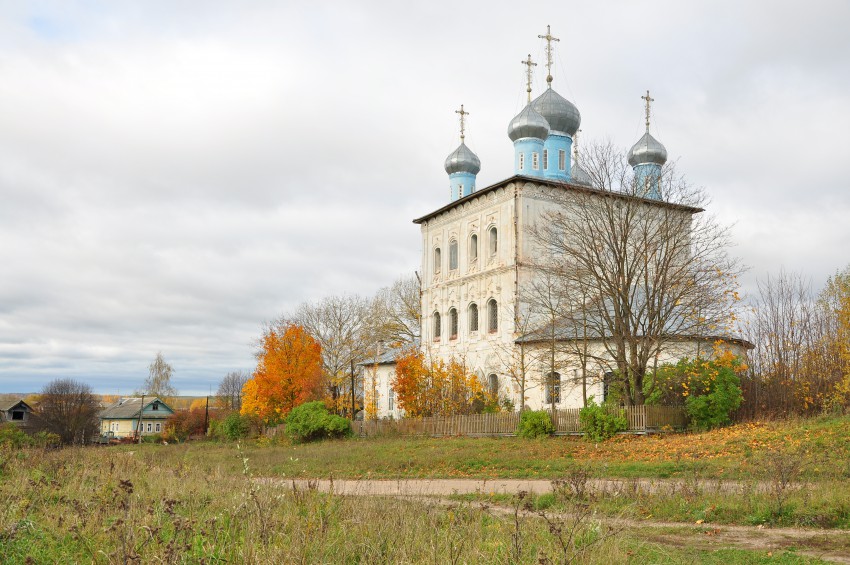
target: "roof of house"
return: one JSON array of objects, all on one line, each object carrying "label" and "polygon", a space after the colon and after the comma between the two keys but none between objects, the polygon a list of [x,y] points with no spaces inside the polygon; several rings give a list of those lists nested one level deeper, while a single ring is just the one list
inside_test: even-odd
[{"label": "roof of house", "polygon": [[[411,344],[400,344],[398,345],[392,345],[381,351],[377,357],[372,357],[365,359],[358,364],[359,366],[384,365],[395,364],[396,357],[406,349]],[[419,341],[415,340],[412,346],[418,349],[419,345]]]},{"label": "roof of house", "polygon": [[142,407],[142,398],[138,397],[131,397],[127,398],[123,398],[114,404],[104,409],[100,414],[100,419],[122,419],[137,418],[142,410],[146,409],[151,405],[157,402],[167,409],[158,414],[145,413],[145,418],[166,418],[173,413],[173,410],[161,400],[155,397],[146,397],[144,405]]},{"label": "roof of house", "polygon": [[0,411],[7,412],[13,409],[19,405],[23,405],[26,409],[32,411],[32,407],[30,407],[22,398],[17,400],[7,401],[7,402],[0,404]]},{"label": "roof of house", "polygon": [[478,190],[462,198],[455,200],[440,208],[424,216],[413,220],[414,224],[421,224],[442,213],[470,201],[487,193],[503,187],[513,182],[527,182],[556,187],[571,191],[603,195],[628,200],[644,202],[651,205],[678,209],[692,213],[701,213],[704,209],[696,207],[647,198],[616,191],[584,186],[557,180],[521,175],[515,175],[487,187]]}]

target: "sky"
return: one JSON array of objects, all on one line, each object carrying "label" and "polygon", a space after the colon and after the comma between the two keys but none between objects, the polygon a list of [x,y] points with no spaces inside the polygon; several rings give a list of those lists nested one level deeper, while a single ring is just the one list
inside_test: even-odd
[{"label": "sky", "polygon": [[[0,392],[36,392],[52,379],[69,377],[88,383],[100,394],[126,394],[141,386],[158,351],[174,368],[173,383],[182,394],[208,394],[229,370],[253,370],[255,345],[264,324],[304,303],[339,294],[370,294],[419,268],[421,248],[415,219],[448,203],[449,183],[442,162],[459,142],[456,108],[468,110],[466,142],[482,160],[477,186],[484,187],[513,175],[513,150],[505,128],[526,102],[522,60],[529,54],[541,64],[547,24],[557,38],[553,88],[580,108],[582,143],[607,140],[626,150],[644,133],[643,94],[649,89],[654,101],[652,131],[691,183],[705,188],[711,200],[706,212],[732,228],[733,252],[749,268],[740,283],[752,295],[757,281],[782,269],[803,274],[815,288],[850,262],[850,154],[846,142],[850,119],[850,2],[734,1],[384,2],[74,1],[0,2]],[[546,85],[542,64],[536,68],[535,95]]]}]

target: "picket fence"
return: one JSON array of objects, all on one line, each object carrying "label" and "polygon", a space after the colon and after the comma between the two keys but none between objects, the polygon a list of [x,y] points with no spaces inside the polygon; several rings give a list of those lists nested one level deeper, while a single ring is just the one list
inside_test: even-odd
[{"label": "picket fence", "polygon": [[[353,430],[362,437],[381,436],[515,436],[520,414],[516,412],[500,412],[502,413],[468,415],[444,417],[431,417],[354,421]],[[628,433],[649,433],[672,429],[683,429],[687,424],[687,418],[683,408],[664,406],[645,406],[619,407],[605,407],[608,411],[615,414],[622,410],[628,421]],[[555,435],[580,434],[579,408],[555,410]]]}]

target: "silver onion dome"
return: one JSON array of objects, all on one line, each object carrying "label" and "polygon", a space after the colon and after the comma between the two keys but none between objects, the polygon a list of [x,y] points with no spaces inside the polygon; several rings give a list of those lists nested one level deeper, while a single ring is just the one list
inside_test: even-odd
[{"label": "silver onion dome", "polygon": [[546,119],[533,109],[530,103],[516,116],[511,121],[508,128],[508,135],[513,142],[523,138],[534,138],[544,140],[548,137],[550,126]]},{"label": "silver onion dome", "polygon": [[462,142],[447,158],[444,166],[447,173],[449,174],[461,172],[476,174],[480,171],[480,159]]},{"label": "silver onion dome", "polygon": [[592,187],[592,180],[590,176],[578,163],[574,161],[571,166],[571,183],[577,185],[589,187]]},{"label": "silver onion dome", "polygon": [[532,103],[533,108],[547,120],[553,133],[558,133],[572,137],[578,131],[581,121],[580,113],[576,106],[561,96],[550,87],[541,95],[535,99]]},{"label": "silver onion dome", "polygon": [[660,165],[665,165],[667,158],[667,152],[664,146],[647,132],[642,137],[630,150],[628,154],[628,161],[631,166],[635,166],[641,164],[652,163]]}]

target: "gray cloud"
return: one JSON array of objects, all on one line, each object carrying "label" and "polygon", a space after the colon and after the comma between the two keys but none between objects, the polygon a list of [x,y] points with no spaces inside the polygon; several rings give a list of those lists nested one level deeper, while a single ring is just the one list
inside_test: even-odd
[{"label": "gray cloud", "polygon": [[[733,226],[737,253],[752,268],[742,283],[751,290],[755,278],[783,267],[806,272],[816,285],[846,263],[850,231],[845,149],[839,136],[850,129],[850,42],[845,29],[850,9],[844,2],[660,2],[556,4],[517,11],[514,3],[444,3],[343,2],[264,4],[146,2],[135,5],[62,2],[0,6],[0,266],[0,391],[34,391],[53,378],[73,375],[104,392],[129,391],[140,385],[157,350],[175,367],[176,386],[184,392],[205,392],[229,370],[253,367],[253,345],[263,323],[305,301],[345,292],[369,294],[419,266],[419,229],[410,220],[447,203],[449,187],[441,163],[458,142],[454,111],[462,102],[470,112],[468,142],[482,160],[481,187],[512,174],[512,151],[505,126],[526,100],[520,62],[528,52],[542,63],[541,34],[549,23],[560,38],[554,86],[582,110],[584,140],[609,139],[627,149],[644,128],[640,95],[649,87],[655,98],[653,128],[685,173],[713,196],[712,213]],[[543,65],[537,67],[536,91],[544,85]]]}]

